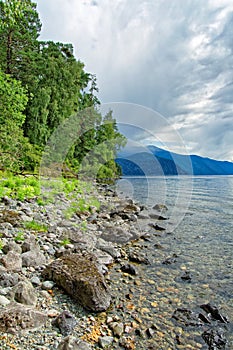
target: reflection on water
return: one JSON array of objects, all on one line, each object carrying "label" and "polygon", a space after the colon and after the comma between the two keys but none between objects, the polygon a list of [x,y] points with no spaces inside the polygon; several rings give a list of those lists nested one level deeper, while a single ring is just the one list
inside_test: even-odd
[{"label": "reflection on water", "polygon": [[[229,176],[188,177],[182,177],[126,178],[118,183],[117,188],[118,194],[127,195],[139,202],[151,206],[160,203],[164,204],[169,208],[168,213],[169,221],[167,229],[171,228],[172,234],[154,237],[152,243],[148,244],[146,249],[153,261],[153,267],[145,267],[144,272],[148,279],[156,281],[157,289],[151,293],[147,293],[144,307],[148,306],[156,300],[163,298],[156,310],[151,309],[152,318],[158,319],[158,315],[163,315],[164,319],[170,319],[175,306],[184,306],[195,309],[203,303],[212,302],[216,305],[227,315],[231,322],[233,321],[233,281],[232,277],[233,265],[232,253],[233,249],[233,177]],[[180,276],[183,271],[188,271],[192,276],[192,283],[182,283]],[[161,265],[161,261],[175,253],[177,258],[175,263],[170,265]],[[230,325],[229,336],[228,349],[233,349],[233,331]],[[143,283],[144,290],[150,290],[146,278]],[[154,248],[155,244],[158,240],[163,249],[159,250]],[[194,342],[198,340],[198,331],[196,339],[195,332],[191,335]]]}]

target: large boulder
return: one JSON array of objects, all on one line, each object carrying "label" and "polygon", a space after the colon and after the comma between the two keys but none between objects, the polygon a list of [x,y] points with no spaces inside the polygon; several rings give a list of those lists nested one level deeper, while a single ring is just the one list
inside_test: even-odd
[{"label": "large boulder", "polygon": [[72,298],[80,303],[84,307],[89,310],[97,312],[105,310],[110,306],[111,297],[103,276],[99,271],[96,259],[92,254],[86,253],[74,253],[72,254],[66,254],[49,264],[43,272],[43,277],[53,280],[56,284],[64,289]]}]

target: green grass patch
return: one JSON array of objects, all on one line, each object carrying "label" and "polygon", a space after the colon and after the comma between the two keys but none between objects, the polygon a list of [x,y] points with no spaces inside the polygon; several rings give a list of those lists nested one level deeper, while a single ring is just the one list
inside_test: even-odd
[{"label": "green grass patch", "polygon": [[16,242],[20,242],[24,241],[25,237],[23,236],[25,235],[23,231],[18,231],[20,232],[17,232],[14,238],[15,243]]},{"label": "green grass patch", "polygon": [[67,244],[71,244],[70,240],[68,240],[70,239],[66,237],[65,239],[64,237],[64,239],[60,241],[60,246],[66,246]]},{"label": "green grass patch", "polygon": [[24,225],[25,229],[26,229],[39,232],[47,232],[48,229],[47,225],[42,224],[33,220],[32,221],[28,221],[24,222]]},{"label": "green grass patch", "polygon": [[15,176],[11,174],[9,175],[8,173],[7,178],[4,178],[2,173],[0,180],[0,198],[7,196],[22,201],[26,199],[30,199],[40,195],[40,185],[38,179],[32,176],[25,177],[23,176]]}]

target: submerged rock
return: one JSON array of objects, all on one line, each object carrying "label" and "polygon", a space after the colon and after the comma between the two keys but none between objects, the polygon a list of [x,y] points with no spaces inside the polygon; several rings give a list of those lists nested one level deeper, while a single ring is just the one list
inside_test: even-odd
[{"label": "submerged rock", "polygon": [[168,209],[166,205],[162,204],[156,204],[153,208],[154,210],[161,211],[167,211]]},{"label": "submerged rock", "polygon": [[137,275],[137,271],[135,267],[132,265],[130,264],[126,264],[122,266],[121,269],[122,272],[127,273],[131,275]]},{"label": "submerged rock", "polygon": [[204,304],[199,307],[204,310],[207,313],[211,315],[214,320],[217,320],[223,323],[228,323],[228,321],[226,317],[220,314],[220,313],[217,307],[209,303],[208,304]]},{"label": "submerged rock", "polygon": [[220,350],[224,350],[227,342],[225,338],[224,333],[222,329],[217,330],[211,329],[210,329],[203,332],[202,337],[208,346],[208,349],[211,350],[219,349]]},{"label": "submerged rock", "polygon": [[107,286],[103,276],[99,271],[96,261],[96,259],[93,255],[88,253],[84,254],[80,253],[74,254],[67,254],[49,264],[43,272],[43,276],[52,280],[59,286],[63,288],[72,298],[80,303],[85,308],[96,312],[106,310],[110,305],[111,297]]},{"label": "submerged rock", "polygon": [[183,324],[186,326],[198,326],[200,325],[200,321],[197,314],[195,313],[191,310],[187,308],[177,308],[174,312],[172,316],[177,322]]},{"label": "submerged rock", "polygon": [[136,251],[130,251],[128,254],[128,259],[132,262],[134,262],[140,264],[144,264],[149,265],[150,263],[149,259],[147,257],[144,253]]},{"label": "submerged rock", "polygon": [[190,272],[189,271],[185,271],[183,275],[182,274],[181,279],[184,281],[191,282],[192,278],[192,276]]}]

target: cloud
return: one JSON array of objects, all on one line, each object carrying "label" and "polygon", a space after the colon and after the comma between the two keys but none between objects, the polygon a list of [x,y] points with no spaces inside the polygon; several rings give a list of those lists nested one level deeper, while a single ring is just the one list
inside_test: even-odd
[{"label": "cloud", "polygon": [[[229,124],[233,117],[233,57],[232,53],[233,21],[233,5],[231,0],[185,1],[173,0],[169,1],[139,0],[116,0],[112,3],[108,0],[84,0],[80,1],[70,0],[65,1],[57,0],[37,0],[38,6],[43,25],[42,38],[74,43],[76,57],[85,62],[87,70],[96,74],[100,92],[99,96],[102,102],[121,101],[139,104],[151,108],[164,116],[182,138],[191,152],[220,159],[232,159],[233,139]],[[155,122],[154,131],[159,126]]]}]

